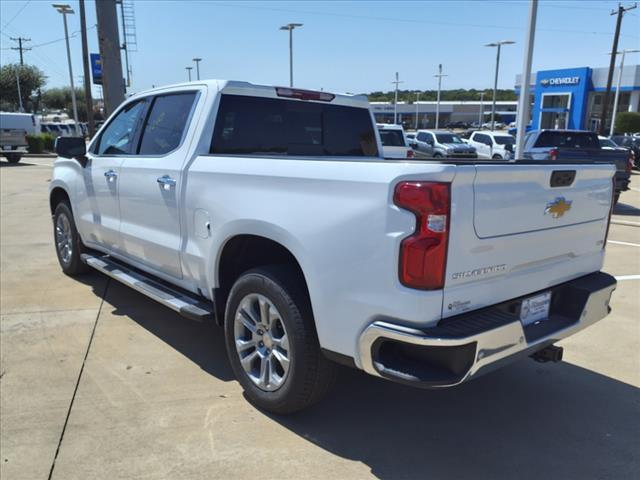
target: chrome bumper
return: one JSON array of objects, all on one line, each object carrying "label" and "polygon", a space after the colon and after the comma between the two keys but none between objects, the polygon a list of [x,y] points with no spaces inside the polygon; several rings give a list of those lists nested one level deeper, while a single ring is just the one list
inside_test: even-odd
[{"label": "chrome bumper", "polygon": [[599,272],[547,289],[552,291],[552,302],[549,318],[538,325],[523,327],[516,312],[522,299],[530,295],[475,312],[468,313],[441,321],[437,326],[421,330],[382,321],[373,322],[364,330],[359,339],[359,351],[361,366],[367,373],[397,381],[423,387],[444,387],[457,385],[493,367],[532,353],[571,335],[599,321],[610,312],[609,302],[616,285],[615,277]]}]

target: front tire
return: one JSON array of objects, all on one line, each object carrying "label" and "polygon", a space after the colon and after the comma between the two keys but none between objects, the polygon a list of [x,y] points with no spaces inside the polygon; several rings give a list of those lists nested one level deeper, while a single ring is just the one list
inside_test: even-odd
[{"label": "front tire", "polygon": [[501,156],[497,154],[495,155],[493,155],[492,159],[495,160],[503,160],[502,156]]},{"label": "front tire", "polygon": [[64,273],[70,276],[78,275],[89,271],[89,267],[81,261],[81,255],[86,250],[77,231],[70,206],[65,202],[61,202],[55,208],[53,221],[54,227],[54,242],[59,263]]},{"label": "front tire", "polygon": [[331,387],[334,377],[334,365],[321,354],[309,301],[299,277],[293,269],[283,266],[271,266],[251,270],[243,274],[232,287],[225,310],[225,337],[228,356],[233,370],[249,401],[258,407],[277,414],[287,414],[307,408],[321,399]]}]

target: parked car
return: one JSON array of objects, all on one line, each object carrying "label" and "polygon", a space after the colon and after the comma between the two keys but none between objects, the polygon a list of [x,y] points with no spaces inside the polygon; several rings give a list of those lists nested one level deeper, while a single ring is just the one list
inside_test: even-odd
[{"label": "parked car", "polygon": [[469,128],[469,124],[466,122],[460,121],[456,121],[454,122],[450,122],[445,125],[446,128],[451,129],[465,129]]},{"label": "parked car", "polygon": [[377,124],[378,132],[381,140],[382,146],[383,157],[391,159],[400,159],[413,158],[414,152],[407,142],[403,127],[400,125],[384,124]]},{"label": "parked car", "polygon": [[616,143],[616,144],[620,146],[628,149],[633,152],[634,156],[634,166],[640,170],[640,136],[624,135],[615,135],[610,138]]},{"label": "parked car", "polygon": [[630,151],[603,149],[596,133],[590,131],[574,130],[541,130],[529,132],[525,138],[523,155],[525,159],[561,162],[565,160],[570,161],[577,161],[596,163],[611,163],[616,166],[615,185],[616,183],[614,203],[618,202],[621,193],[629,189],[630,178],[633,162]]},{"label": "parked car", "polygon": [[9,163],[18,163],[22,157],[27,151],[28,144],[26,135],[34,133],[36,124],[35,116],[31,114],[10,112],[0,112],[0,150],[2,155],[6,158]]},{"label": "parked car", "polygon": [[412,132],[405,132],[405,135],[406,143],[409,145],[415,141],[415,139],[416,133]]},{"label": "parked car", "polygon": [[[500,130],[504,128],[506,126],[502,123],[497,121],[494,121],[493,126],[493,130]],[[491,125],[493,124],[489,121],[490,122],[483,123],[482,128],[491,130],[492,129]]]},{"label": "parked car", "polygon": [[[128,97],[87,147],[84,138],[58,137],[49,196],[57,257],[63,272],[74,277],[92,267],[192,320],[214,321],[222,325],[230,365],[250,401],[269,412],[286,413],[305,408],[321,398],[331,385],[335,360],[379,377],[417,386],[439,388],[457,385],[493,368],[529,354],[541,360],[560,361],[562,349],[551,345],[604,318],[617,280],[602,272],[614,171],[612,165],[531,163],[494,165],[452,162],[384,162],[366,97],[211,80],[150,90]],[[573,182],[566,182],[567,171],[575,173]]]},{"label": "parked car", "polygon": [[515,139],[512,135],[506,133],[486,131],[475,131],[470,137],[468,143],[476,149],[479,158],[498,160],[510,160],[514,157]]},{"label": "parked car", "polygon": [[444,131],[418,130],[416,136],[414,149],[423,156],[431,158],[449,158],[472,159],[477,158],[477,154],[474,148],[464,143],[459,136],[451,132]]}]

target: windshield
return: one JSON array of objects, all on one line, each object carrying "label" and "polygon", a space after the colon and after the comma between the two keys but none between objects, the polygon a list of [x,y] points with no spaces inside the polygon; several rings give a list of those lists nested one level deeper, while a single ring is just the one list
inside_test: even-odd
[{"label": "windshield", "polygon": [[496,144],[501,145],[515,145],[515,139],[514,137],[509,135],[510,136],[495,136],[494,139]]},{"label": "windshield", "polygon": [[405,147],[405,141],[404,136],[401,130],[381,129],[380,128],[379,132],[381,140],[383,146],[392,146]]},{"label": "windshield", "polygon": [[436,136],[438,143],[445,144],[459,144],[463,143],[461,139],[456,135],[452,134],[436,134]]}]

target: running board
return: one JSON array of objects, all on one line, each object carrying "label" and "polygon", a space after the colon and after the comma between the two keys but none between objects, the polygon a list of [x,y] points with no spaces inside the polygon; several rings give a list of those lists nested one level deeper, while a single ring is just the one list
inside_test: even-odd
[{"label": "running board", "polygon": [[176,290],[153,279],[141,272],[135,271],[112,259],[108,256],[95,256],[82,253],[81,258],[84,263],[104,274],[124,284],[184,316],[192,320],[201,321],[214,319],[213,306],[198,298]]}]

